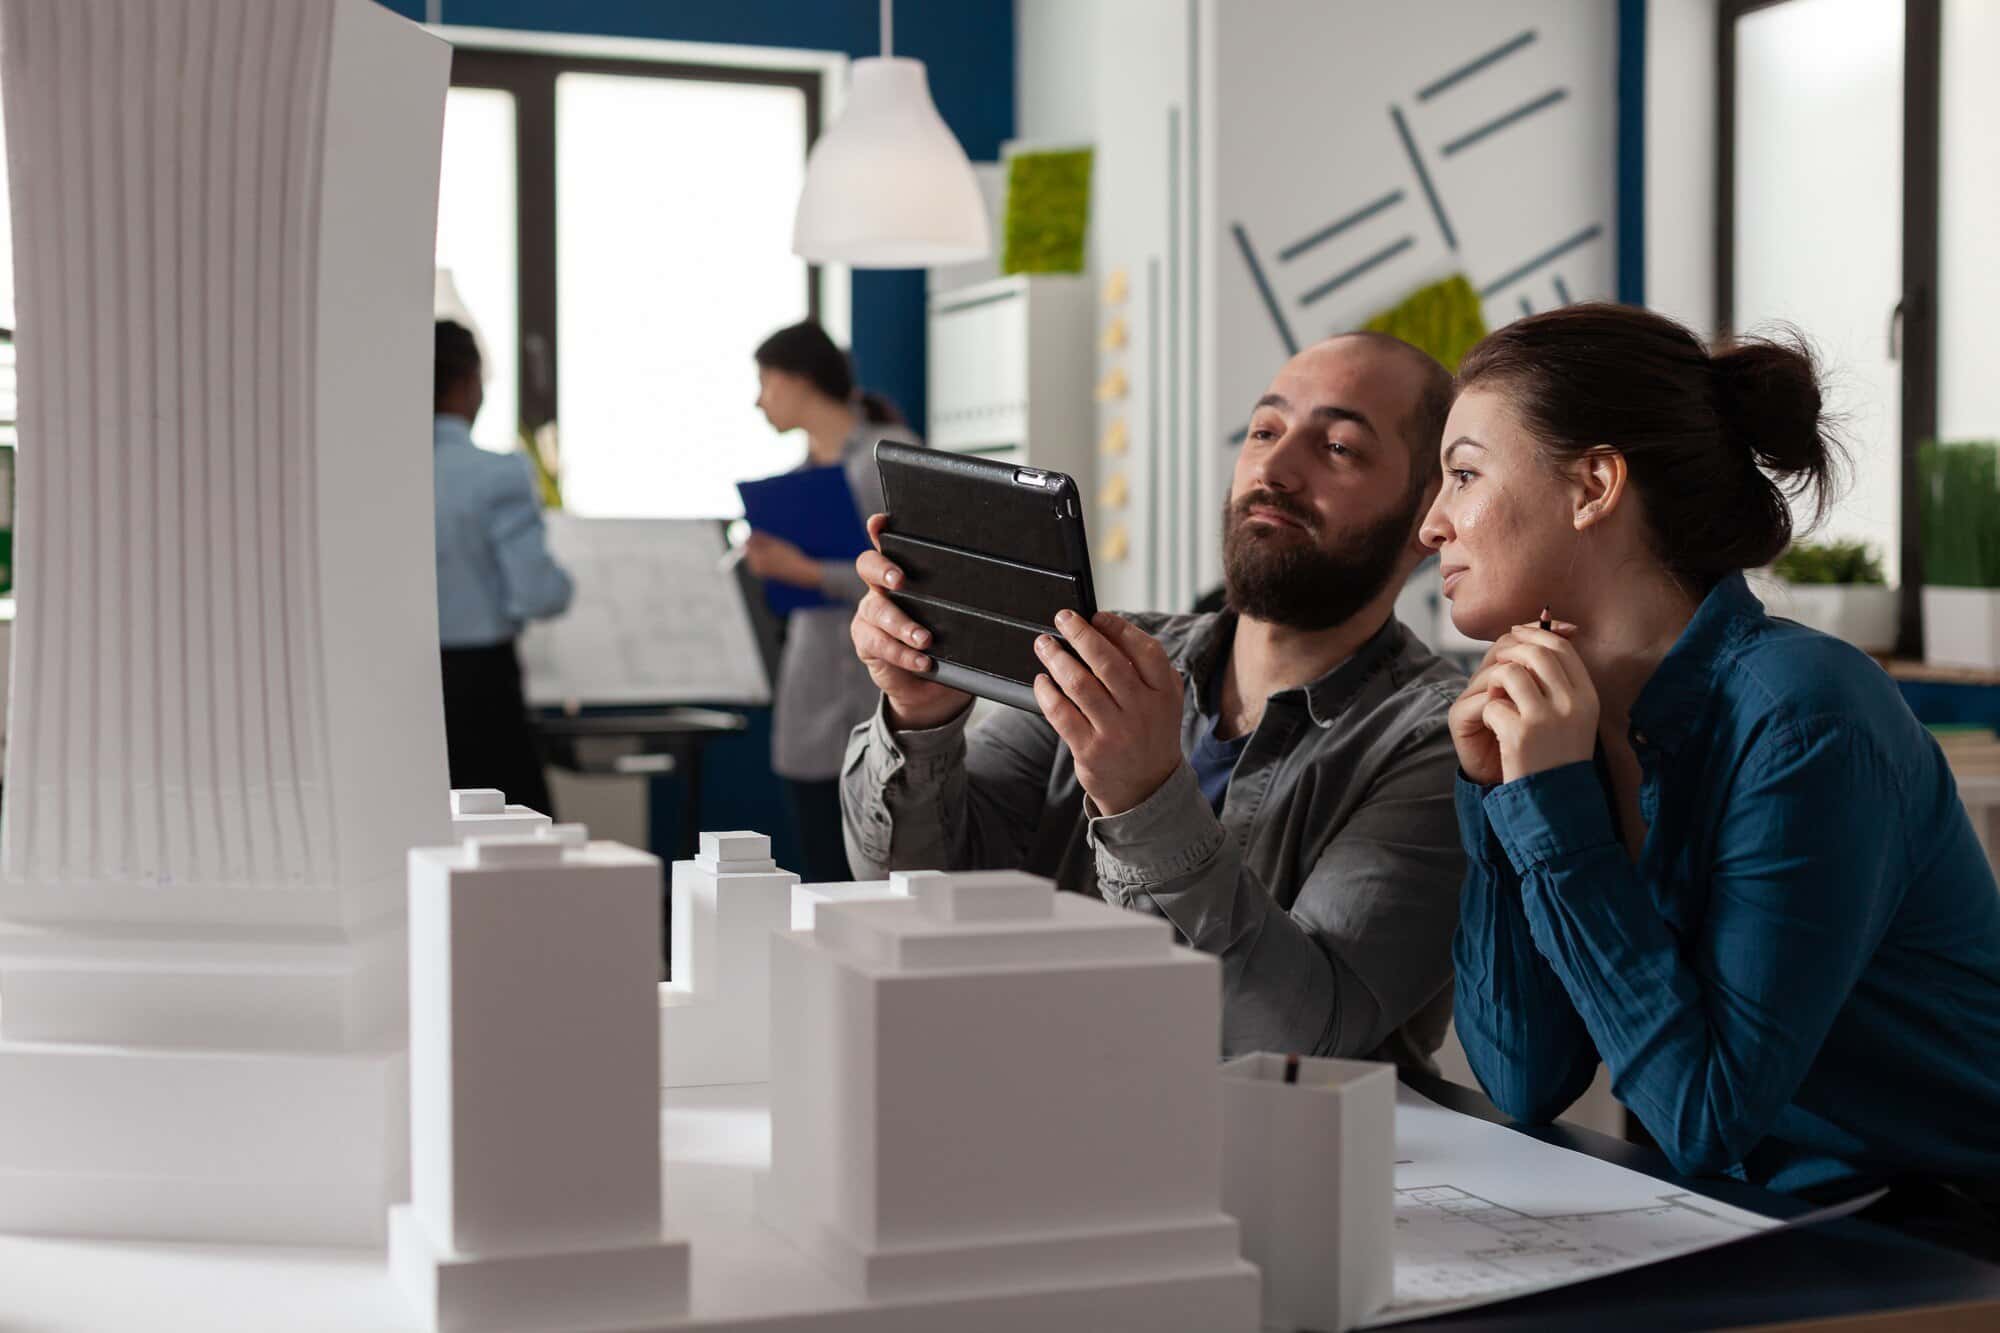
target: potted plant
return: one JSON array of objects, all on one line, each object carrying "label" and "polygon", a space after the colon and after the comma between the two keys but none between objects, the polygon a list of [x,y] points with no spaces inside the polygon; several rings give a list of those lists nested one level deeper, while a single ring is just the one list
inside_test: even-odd
[{"label": "potted plant", "polygon": [[1846,641],[1869,653],[1886,654],[1893,649],[1897,627],[1897,595],[1886,583],[1879,556],[1871,545],[1858,541],[1795,542],[1770,567],[1774,579],[1765,596],[1772,612]]},{"label": "potted plant", "polygon": [[1926,662],[1932,665],[1987,669],[2000,668],[2000,443],[1985,441],[1927,444],[1920,451],[1921,512],[1925,583],[1922,600]]}]

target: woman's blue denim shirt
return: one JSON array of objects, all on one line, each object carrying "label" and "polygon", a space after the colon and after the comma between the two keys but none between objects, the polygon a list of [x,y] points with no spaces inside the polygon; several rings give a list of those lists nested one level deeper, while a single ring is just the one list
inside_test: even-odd
[{"label": "woman's blue denim shirt", "polygon": [[1925,1176],[2000,1181],[2000,893],[1941,751],[1879,665],[1845,643],[1767,615],[1739,574],[1715,586],[1634,704],[1629,733],[1644,775],[1639,803],[1649,831],[1636,864],[1622,842],[1599,766],[1580,762],[1488,789],[1459,778],[1458,808],[1470,865],[1455,944],[1457,1025],[1473,1069],[1501,1109],[1529,1121],[1558,1115],[1587,1085],[1601,1056],[1617,1093],[1683,1172],[1728,1172],[1782,1190],[1849,1177]]}]

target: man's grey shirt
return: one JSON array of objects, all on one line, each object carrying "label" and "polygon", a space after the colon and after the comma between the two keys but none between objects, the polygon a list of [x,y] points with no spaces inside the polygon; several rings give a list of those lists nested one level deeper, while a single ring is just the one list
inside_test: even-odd
[{"label": "man's grey shirt", "polygon": [[[1003,708],[968,730],[966,716],[932,730],[895,732],[878,710],[849,740],[841,790],[848,854],[856,875],[880,878],[893,869],[1020,869],[1053,878],[1059,887],[1165,916],[1189,944],[1219,957],[1224,970],[1224,1055],[1260,1050],[1385,1059],[1428,1069],[1451,1014],[1451,947],[1464,868],[1454,806],[1455,757],[1447,716],[1464,678],[1392,618],[1358,653],[1311,684],[1273,694],[1239,758],[1218,818],[1186,763],[1150,798],[1125,813],[1103,817],[1084,797],[1070,752],[1040,715]],[[1201,734],[1200,692],[1233,635],[1232,612],[1193,616],[1136,615],[1129,618],[1161,642],[1183,676],[1183,755]]]}]

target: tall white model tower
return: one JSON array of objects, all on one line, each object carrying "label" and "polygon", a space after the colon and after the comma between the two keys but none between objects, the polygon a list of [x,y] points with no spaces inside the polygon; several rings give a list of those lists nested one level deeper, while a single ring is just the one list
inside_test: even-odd
[{"label": "tall white model tower", "polygon": [[0,35],[19,298],[19,585],[0,874],[0,1228],[257,1240],[374,1241],[406,1175],[404,853],[449,838],[436,620],[429,447],[432,243],[448,47],[368,0],[0,0]]}]

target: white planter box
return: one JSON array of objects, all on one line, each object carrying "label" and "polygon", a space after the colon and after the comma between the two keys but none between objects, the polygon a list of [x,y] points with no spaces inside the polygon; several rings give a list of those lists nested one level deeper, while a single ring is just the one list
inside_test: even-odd
[{"label": "white planter box", "polygon": [[1224,1127],[1223,1205],[1242,1225],[1244,1256],[1263,1272],[1264,1327],[1334,1331],[1352,1329],[1388,1303],[1393,1294],[1394,1252],[1395,1075],[1391,1065],[1350,1060],[1300,1059],[1297,1083],[1285,1084],[1286,1056],[1254,1053],[1222,1065]]},{"label": "white planter box", "polygon": [[1867,653],[1886,654],[1892,651],[1897,637],[1898,589],[1877,585],[1796,584],[1775,580],[1760,582],[1757,590],[1771,615],[1780,616],[1853,644]]},{"label": "white planter box", "polygon": [[1925,586],[1922,595],[1924,626],[1925,660],[1928,665],[1992,670],[2000,667],[2000,589],[1937,587]]}]

